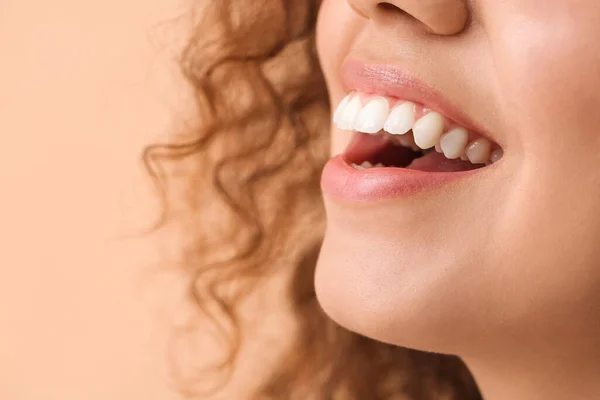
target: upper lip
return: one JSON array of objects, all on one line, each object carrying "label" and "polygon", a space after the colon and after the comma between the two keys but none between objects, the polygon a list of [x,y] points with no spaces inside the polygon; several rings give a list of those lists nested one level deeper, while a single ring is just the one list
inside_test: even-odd
[{"label": "upper lip", "polygon": [[348,59],[342,64],[341,76],[342,84],[345,91],[349,92],[354,90],[384,96],[392,97],[421,104],[425,107],[437,112],[460,125],[480,135],[493,139],[492,135],[470,118],[458,107],[447,99],[439,92],[402,68],[393,65],[368,63],[353,59]]}]

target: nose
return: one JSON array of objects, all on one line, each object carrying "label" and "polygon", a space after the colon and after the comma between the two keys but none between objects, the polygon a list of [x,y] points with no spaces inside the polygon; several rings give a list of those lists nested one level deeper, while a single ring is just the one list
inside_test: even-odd
[{"label": "nose", "polygon": [[458,34],[464,30],[467,24],[469,17],[469,9],[465,0],[389,0],[385,1],[373,0],[348,0],[351,7],[358,13],[364,17],[377,21],[381,17],[391,13],[406,13],[426,27],[426,29],[432,33],[445,36]]}]

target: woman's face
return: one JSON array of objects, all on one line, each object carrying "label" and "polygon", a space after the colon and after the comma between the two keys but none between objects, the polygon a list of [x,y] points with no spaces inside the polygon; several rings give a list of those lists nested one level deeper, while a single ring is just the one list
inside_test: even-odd
[{"label": "woman's face", "polygon": [[[600,332],[600,31],[600,3],[596,0],[473,0],[468,3],[462,0],[323,0],[318,26],[318,48],[334,111],[347,94],[353,94],[347,107],[342,107],[331,130],[333,155],[343,154],[326,165],[322,180],[327,216],[327,228],[316,276],[317,295],[326,312],[340,324],[367,336],[408,347],[465,355],[528,349],[529,353],[558,352],[561,344],[569,344],[571,354],[589,349],[590,339]],[[436,145],[443,155],[433,150],[420,161],[409,161],[417,154],[398,146],[411,146],[412,140],[424,149]],[[409,168],[361,168],[361,161],[395,163]],[[377,131],[383,128],[393,133],[359,134],[351,130]],[[392,121],[389,113],[405,104]],[[351,137],[358,140],[347,150]]]}]

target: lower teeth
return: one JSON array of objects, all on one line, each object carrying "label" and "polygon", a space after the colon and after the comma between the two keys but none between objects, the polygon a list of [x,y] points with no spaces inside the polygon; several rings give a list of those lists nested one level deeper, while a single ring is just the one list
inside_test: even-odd
[{"label": "lower teeth", "polygon": [[397,167],[392,165],[388,166],[381,163],[373,164],[367,161],[366,161],[359,165],[354,163],[350,165],[354,168],[358,170],[363,170],[373,168],[393,168]]},{"label": "lower teeth", "polygon": [[[411,150],[415,153],[411,159],[407,160],[396,160],[397,162],[390,160],[391,157],[387,157],[387,162],[390,162],[390,165],[386,165],[381,162],[374,164],[375,161],[364,161],[359,164],[355,163],[351,163],[352,167],[357,170],[365,170],[375,168],[404,168],[411,164],[415,160],[426,155],[430,152],[437,152],[443,154],[441,146],[439,144],[429,149],[425,150],[420,149],[415,143],[411,131],[411,133],[404,135],[388,135],[387,133],[383,133],[383,135],[388,137],[390,142],[396,147],[400,147]],[[503,157],[503,153],[502,149],[497,149],[492,151],[487,162],[478,164],[489,165],[498,161]],[[458,158],[463,161],[471,163],[469,157],[465,154]],[[378,159],[385,158],[380,155],[376,155]],[[404,157],[405,155],[400,156]]]}]

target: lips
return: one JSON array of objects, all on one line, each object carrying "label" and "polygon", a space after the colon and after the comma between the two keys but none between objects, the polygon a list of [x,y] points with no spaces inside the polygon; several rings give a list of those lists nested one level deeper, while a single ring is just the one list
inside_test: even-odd
[{"label": "lips", "polygon": [[420,191],[431,189],[452,181],[469,177],[502,158],[503,150],[457,108],[428,86],[394,67],[370,66],[354,61],[345,62],[342,72],[343,83],[349,95],[344,98],[334,114],[334,122],[341,130],[355,130],[353,141],[343,153],[329,161],[323,172],[322,185],[324,192],[343,198],[357,200],[372,200],[413,194]]},{"label": "lips", "polygon": [[[468,116],[457,106],[436,90],[402,69],[392,65],[369,64],[349,58],[342,66],[341,73],[342,86],[347,93],[355,91],[410,101],[424,105],[430,110],[434,110],[472,131],[482,133],[486,131]],[[495,141],[493,137],[487,133],[491,140]]]}]

